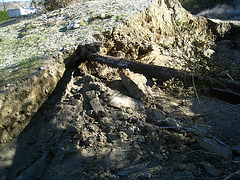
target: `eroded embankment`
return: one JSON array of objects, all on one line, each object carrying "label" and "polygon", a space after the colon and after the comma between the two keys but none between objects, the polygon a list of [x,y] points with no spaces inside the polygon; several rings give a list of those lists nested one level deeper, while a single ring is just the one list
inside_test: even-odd
[{"label": "eroded embankment", "polygon": [[[12,87],[6,87],[1,98],[1,141],[5,141],[17,135],[27,124],[33,115],[52,92],[66,69],[66,66],[71,66],[80,57],[91,51],[121,57],[146,63],[152,63],[155,65],[160,65],[179,69],[188,68],[186,64],[196,64],[198,61],[195,53],[200,51],[209,56],[213,53],[210,48],[213,44],[215,37],[210,28],[209,21],[205,18],[193,16],[182,8],[178,1],[174,0],[170,1],[158,0],[160,1],[153,2],[150,8],[147,8],[140,13],[136,14],[129,19],[122,23],[101,33],[94,33],[95,40],[88,44],[79,45],[78,47],[60,54],[53,58],[49,58],[46,65],[41,66],[37,72],[30,78],[24,81],[19,85]],[[224,34],[223,28],[217,29],[215,24],[213,23],[216,30]],[[102,20],[96,16],[95,20]],[[103,23],[106,18],[102,18]]]},{"label": "eroded embankment", "polygon": [[74,58],[74,53],[71,57],[67,54],[63,55],[53,58],[49,58],[48,62],[40,67],[35,74],[29,74],[29,77],[25,78],[21,83],[12,85],[6,86],[2,88],[1,97],[1,112],[0,117],[1,121],[0,132],[1,141],[3,142],[8,140],[18,135],[26,126],[33,115],[39,108],[52,92],[66,69],[64,61],[65,58]]},{"label": "eroded embankment", "polygon": [[[154,1],[148,1],[142,0],[136,5],[134,0],[128,1],[127,5],[123,0],[109,1],[88,1],[73,5],[66,8],[44,14],[31,20],[24,20],[10,26],[2,27],[1,30],[2,35],[1,40],[1,67],[1,83],[0,108],[0,137],[2,143],[16,135],[24,128],[29,121],[32,115],[38,110],[41,105],[48,97],[55,88],[57,83],[64,73],[66,66],[71,66],[79,55],[79,51],[78,47],[80,44],[84,47],[83,51],[87,50],[84,46],[95,42],[96,41],[92,36],[100,32],[105,29],[110,29],[120,23],[124,20],[149,7]],[[4,65],[10,66],[4,69]]]}]

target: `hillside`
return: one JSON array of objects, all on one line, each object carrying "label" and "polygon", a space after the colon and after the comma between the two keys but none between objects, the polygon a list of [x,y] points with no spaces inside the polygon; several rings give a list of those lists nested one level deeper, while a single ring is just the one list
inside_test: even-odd
[{"label": "hillside", "polygon": [[28,19],[23,19],[11,25],[5,25],[0,28],[1,39],[0,43],[0,81],[1,85],[0,98],[0,151],[2,155],[0,159],[0,179],[184,179],[209,178],[222,179],[239,175],[239,107],[240,57],[239,21],[224,21],[195,16],[186,11],[177,0],[131,0],[127,1],[93,0],[79,3]]}]

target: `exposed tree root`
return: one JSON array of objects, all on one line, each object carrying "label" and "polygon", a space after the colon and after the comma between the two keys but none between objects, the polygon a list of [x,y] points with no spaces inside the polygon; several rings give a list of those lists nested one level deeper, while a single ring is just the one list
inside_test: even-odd
[{"label": "exposed tree root", "polygon": [[162,81],[166,81],[172,78],[175,78],[185,82],[186,84],[194,78],[196,78],[196,81],[207,85],[209,89],[209,93],[210,95],[230,103],[235,104],[240,104],[240,94],[235,91],[240,89],[240,83],[232,80],[216,80],[213,78],[203,75],[198,76],[198,77],[194,77],[191,72],[182,72],[182,71],[167,67],[153,65],[149,64],[145,64],[138,62],[127,60],[123,58],[119,58],[111,56],[103,55],[96,53],[90,53],[83,57],[88,61],[98,62],[102,64],[106,64],[112,67],[116,67],[121,69],[125,69],[127,68],[134,72],[143,74],[147,77],[152,78],[156,78]]}]

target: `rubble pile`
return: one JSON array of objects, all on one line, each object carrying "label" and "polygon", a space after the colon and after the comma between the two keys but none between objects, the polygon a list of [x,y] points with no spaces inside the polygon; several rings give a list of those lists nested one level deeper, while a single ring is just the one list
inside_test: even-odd
[{"label": "rubble pile", "polygon": [[[176,99],[166,100],[166,94],[154,80],[128,70],[123,70],[92,62],[81,62],[74,70],[67,73],[68,81],[60,83],[53,94],[35,115],[26,129],[18,138],[19,145],[12,165],[8,174],[10,179],[112,179],[193,179],[197,177],[202,178],[224,178],[231,172],[237,171],[238,161],[232,161],[239,158],[239,146],[235,150],[230,147],[213,135],[213,131],[205,124],[203,119],[184,109],[177,113],[173,111],[174,107],[179,110]],[[18,161],[20,157],[25,157],[29,161]],[[172,107],[167,107],[170,103]]]}]

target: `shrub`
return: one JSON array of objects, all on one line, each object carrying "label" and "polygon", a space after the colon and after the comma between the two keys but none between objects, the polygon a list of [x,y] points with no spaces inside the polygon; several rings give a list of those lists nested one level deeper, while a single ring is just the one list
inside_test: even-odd
[{"label": "shrub", "polygon": [[76,1],[74,0],[44,0],[43,3],[44,8],[48,11],[52,11],[57,9],[62,8],[74,3]]},{"label": "shrub", "polygon": [[9,19],[8,13],[5,11],[0,11],[0,22],[5,21]]},{"label": "shrub", "polygon": [[212,8],[218,4],[224,4],[222,3],[231,5],[236,1],[234,0],[227,0],[229,1],[223,0],[179,0],[183,7],[185,8],[192,13],[196,14],[201,12],[203,10]]},{"label": "shrub", "polygon": [[240,14],[240,12],[239,11],[235,11],[232,7],[224,4],[220,5],[218,5],[211,9],[209,9],[205,10],[198,14],[198,15],[203,16],[209,18],[225,19],[229,19],[232,18],[233,15],[239,16]]}]

